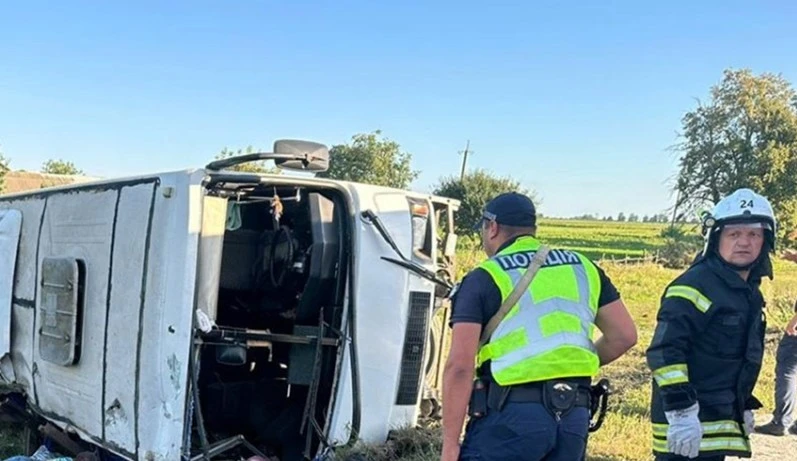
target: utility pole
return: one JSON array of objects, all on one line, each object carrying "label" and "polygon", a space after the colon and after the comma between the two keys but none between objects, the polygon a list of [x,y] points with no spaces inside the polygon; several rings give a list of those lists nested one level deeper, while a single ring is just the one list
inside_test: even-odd
[{"label": "utility pole", "polygon": [[466,167],[467,160],[469,153],[473,153],[473,152],[469,150],[469,141],[468,139],[465,150],[458,153],[463,154],[463,158],[462,162],[461,171],[460,181],[463,182],[464,178]]}]

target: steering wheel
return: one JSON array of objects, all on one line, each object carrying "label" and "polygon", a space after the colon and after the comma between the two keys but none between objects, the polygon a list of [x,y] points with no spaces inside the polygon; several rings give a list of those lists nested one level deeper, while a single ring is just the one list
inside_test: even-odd
[{"label": "steering wheel", "polygon": [[[269,256],[269,275],[272,286],[277,287],[281,287],[288,272],[290,271],[293,260],[295,250],[291,230],[286,226],[281,226],[274,235],[270,245]],[[277,251],[278,243],[284,234],[285,245],[287,243],[287,251],[281,251],[279,261],[277,257]]]}]

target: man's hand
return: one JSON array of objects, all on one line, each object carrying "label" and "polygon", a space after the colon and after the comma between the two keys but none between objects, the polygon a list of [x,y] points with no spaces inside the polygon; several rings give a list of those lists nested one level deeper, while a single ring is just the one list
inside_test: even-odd
[{"label": "man's hand", "polygon": [[797,250],[785,250],[783,257],[784,259],[797,263]]},{"label": "man's hand", "polygon": [[791,336],[797,336],[797,314],[795,314],[791,319],[787,325],[785,329],[786,333],[787,334]]}]

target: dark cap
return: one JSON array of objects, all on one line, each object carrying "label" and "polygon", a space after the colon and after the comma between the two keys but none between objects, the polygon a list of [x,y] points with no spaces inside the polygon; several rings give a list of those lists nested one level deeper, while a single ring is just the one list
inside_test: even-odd
[{"label": "dark cap", "polygon": [[499,195],[488,202],[483,211],[481,219],[475,224],[474,229],[478,230],[481,226],[483,221],[488,220],[494,220],[499,224],[518,227],[534,227],[536,224],[536,210],[532,201],[528,196],[515,192],[507,192]]}]

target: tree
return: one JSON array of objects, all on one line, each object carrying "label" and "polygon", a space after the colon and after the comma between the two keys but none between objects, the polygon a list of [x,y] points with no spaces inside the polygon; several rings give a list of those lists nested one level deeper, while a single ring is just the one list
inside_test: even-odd
[{"label": "tree", "polygon": [[466,174],[461,181],[458,175],[441,178],[439,182],[433,189],[433,194],[448,197],[459,200],[461,204],[455,215],[457,232],[463,234],[473,233],[472,226],[481,219],[483,208],[486,203],[495,196],[505,192],[515,191],[528,195],[536,206],[540,205],[535,193],[522,187],[519,182],[509,177],[500,178],[483,169],[477,169]]},{"label": "tree", "polygon": [[626,217],[624,213],[620,211],[617,217],[617,221],[620,222],[624,222],[626,221]]},{"label": "tree", "polygon": [[[229,167],[227,170],[242,172],[261,174],[281,174],[282,170],[276,166],[272,167],[266,166],[265,161],[258,161],[254,162],[249,162]],[[216,155],[215,159],[218,160],[229,158],[237,156],[251,154],[257,152],[259,152],[250,145],[243,149],[239,149],[235,151],[230,150],[225,147]]]},{"label": "tree", "polygon": [[72,162],[68,162],[60,159],[56,160],[50,159],[43,164],[41,172],[47,174],[70,175],[84,175],[83,171],[77,168]]},{"label": "tree", "polygon": [[682,120],[683,142],[675,147],[681,152],[677,182],[674,188],[678,195],[676,206],[690,212],[702,207],[710,207],[732,191],[741,187],[749,187],[770,199],[778,217],[782,237],[797,225],[797,183],[793,179],[797,174],[797,94],[782,76],[765,73],[757,76],[745,70],[726,70],[720,83],[712,87],[710,101],[687,113]]},{"label": "tree", "polygon": [[638,215],[634,213],[631,213],[628,217],[628,222],[639,222],[639,220],[640,220]]},{"label": "tree", "polygon": [[405,189],[417,178],[420,172],[411,169],[411,153],[401,152],[399,144],[384,138],[379,138],[381,131],[377,130],[371,133],[354,135],[350,144],[335,145],[330,150],[330,166],[327,171],[317,173],[317,177],[356,182]]}]

